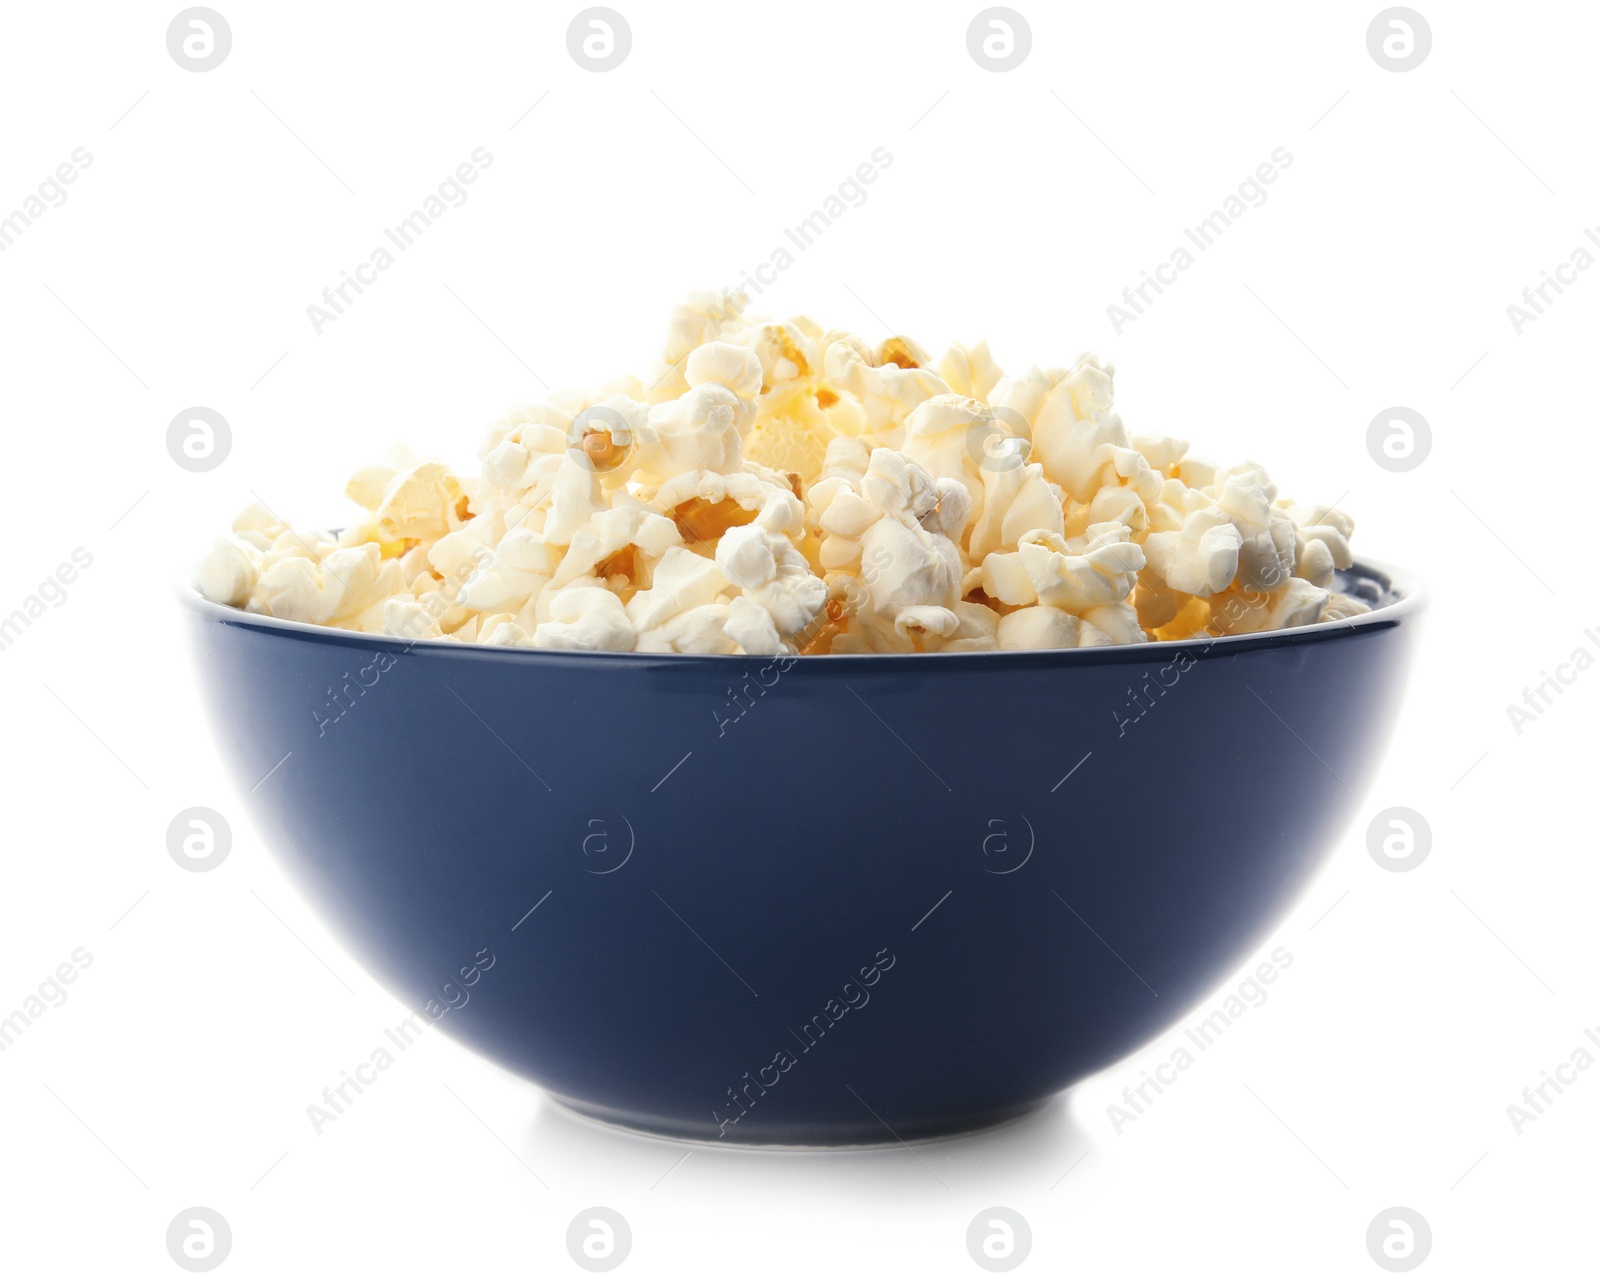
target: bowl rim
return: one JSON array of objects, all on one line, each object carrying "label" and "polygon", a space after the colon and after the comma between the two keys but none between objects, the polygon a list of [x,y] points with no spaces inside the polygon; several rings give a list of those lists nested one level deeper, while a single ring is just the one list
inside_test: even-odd
[{"label": "bowl rim", "polygon": [[910,663],[915,671],[953,667],[1096,665],[1116,661],[1141,662],[1190,650],[1240,652],[1324,641],[1351,632],[1386,630],[1421,612],[1431,599],[1427,586],[1415,575],[1382,560],[1366,557],[1356,559],[1347,573],[1383,580],[1396,598],[1355,617],[1240,635],[1152,641],[1077,649],[963,651],[926,653],[777,655],[608,652],[504,647],[435,638],[413,640],[273,617],[210,601],[196,587],[194,571],[174,586],[181,605],[210,621],[257,632],[368,650],[446,652],[471,660],[505,661],[543,665],[581,663],[638,668],[671,665],[749,665],[754,661],[786,661],[785,671],[795,665],[887,669]]}]

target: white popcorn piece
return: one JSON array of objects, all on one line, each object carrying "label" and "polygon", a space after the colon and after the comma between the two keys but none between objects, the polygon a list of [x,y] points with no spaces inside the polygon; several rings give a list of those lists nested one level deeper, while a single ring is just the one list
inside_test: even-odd
[{"label": "white popcorn piece", "polygon": [[926,604],[952,608],[959,598],[962,575],[958,548],[944,535],[929,532],[916,523],[908,524],[886,516],[869,527],[861,537],[861,579],[869,593],[873,609],[883,615],[892,616],[904,609]]},{"label": "white popcorn piece", "polygon": [[1164,477],[1172,477],[1186,456],[1189,445],[1187,441],[1168,437],[1132,436],[1130,444],[1144,456],[1151,469]]},{"label": "white popcorn piece", "polygon": [[821,474],[812,481],[806,492],[808,511],[817,518],[810,522],[815,525],[826,512],[834,499],[842,492],[849,491],[859,495],[861,483],[870,462],[871,446],[864,441],[850,436],[837,436],[827,444]]},{"label": "white popcorn piece", "polygon": [[792,321],[751,324],[729,339],[730,343],[745,346],[755,355],[760,367],[758,391],[768,403],[775,405],[784,402],[816,377],[821,363],[816,334],[807,333],[803,324]]},{"label": "white popcorn piece", "polygon": [[682,546],[669,547],[655,568],[651,587],[636,594],[626,607],[626,615],[637,631],[646,632],[659,627],[678,614],[711,602],[730,584],[716,560],[701,556]]},{"label": "white popcorn piece", "polygon": [[957,619],[957,628],[947,635],[938,646],[939,652],[969,652],[990,651],[998,648],[997,630],[1001,615],[986,605],[974,602],[959,601],[952,607]]},{"label": "white popcorn piece", "polygon": [[671,547],[681,545],[684,539],[673,520],[646,508],[621,507],[599,512],[575,534],[559,564],[554,567],[552,580],[558,588],[580,577],[590,576],[602,564],[630,547],[647,565],[657,560]]},{"label": "white popcorn piece", "polygon": [[459,602],[467,608],[484,612],[503,611],[516,612],[552,575],[552,558],[549,546],[536,532],[516,527],[505,534],[489,557],[465,579],[458,595]]},{"label": "white popcorn piece", "polygon": [[990,598],[1011,606],[1025,606],[1038,602],[1036,589],[1017,552],[989,554],[968,578],[967,591],[978,589]]},{"label": "white popcorn piece", "polygon": [[390,486],[397,474],[393,467],[379,464],[362,468],[352,475],[346,486],[345,495],[369,512],[377,512]]},{"label": "white popcorn piece", "polygon": [[912,411],[906,422],[905,438],[900,451],[934,477],[961,480],[974,506],[983,499],[984,482],[980,467],[986,434],[1000,427],[982,402],[971,398],[949,394],[936,396],[922,402]]},{"label": "white popcorn piece", "polygon": [[1204,489],[1214,484],[1218,468],[1216,464],[1206,460],[1186,455],[1176,466],[1174,477],[1191,488]]},{"label": "white popcorn piece", "polygon": [[1014,411],[1036,428],[1042,419],[1052,425],[1077,421],[1099,421],[1110,416],[1113,399],[1114,367],[1100,362],[1094,355],[1085,353],[1079,356],[1070,369],[1042,370],[1034,365],[1016,379],[1002,379],[989,398],[991,403]]},{"label": "white popcorn piece", "polygon": [[897,334],[883,340],[876,351],[873,363],[878,366],[891,365],[906,369],[931,367],[933,362],[928,352],[912,338],[902,334]]},{"label": "white popcorn piece", "polygon": [[1275,592],[1258,592],[1247,589],[1238,589],[1212,599],[1210,630],[1217,635],[1243,634],[1312,624],[1318,621],[1332,593],[1299,578],[1289,577],[1285,586]]},{"label": "white popcorn piece", "polygon": [[727,636],[736,642],[744,653],[754,655],[768,655],[786,652],[787,648],[774,623],[772,614],[751,599],[741,596],[730,602],[724,629]]},{"label": "white popcorn piece", "polygon": [[937,498],[933,509],[920,517],[919,521],[928,531],[941,533],[948,539],[959,546],[970,519],[972,500],[969,490],[961,480],[942,477],[935,482]]},{"label": "white popcorn piece", "polygon": [[1141,642],[1147,638],[1134,606],[1126,601],[1112,603],[1086,609],[1079,615],[1086,627],[1092,629],[1095,638],[1085,640],[1083,644],[1125,644]]},{"label": "white popcorn piece", "polygon": [[1006,604],[1048,604],[1077,614],[1094,607],[1124,601],[1133,589],[1139,571],[1146,564],[1143,548],[1129,539],[1129,529],[1119,524],[1091,525],[1085,535],[1070,540],[1045,530],[1031,531],[1019,540],[1016,552],[989,554],[982,565],[985,594]]},{"label": "white popcorn piece", "polygon": [[920,403],[935,396],[948,393],[949,389],[937,374],[927,369],[874,364],[875,356],[864,344],[848,335],[839,335],[823,352],[824,371],[830,384],[851,395],[859,402],[869,423],[876,428],[893,427]]},{"label": "white popcorn piece", "polygon": [[882,514],[858,538],[861,548],[861,579],[876,613],[890,621],[903,610],[926,604],[950,609],[960,599],[963,570],[959,548],[943,530],[941,506],[951,504],[951,517],[965,521],[960,505],[964,487],[957,481],[942,491],[930,475],[903,454],[884,448],[874,450],[862,482],[862,497]]},{"label": "white popcorn piece", "polygon": [[1370,612],[1372,608],[1361,600],[1335,592],[1330,594],[1317,620],[1321,622],[1342,621]]},{"label": "white popcorn piece", "polygon": [[390,479],[374,512],[381,535],[387,542],[414,538],[428,540],[436,539],[457,526],[464,517],[461,512],[465,495],[458,480],[441,463],[429,461],[420,463]]},{"label": "white popcorn piece", "polygon": [[216,539],[198,574],[197,585],[204,596],[214,602],[239,608],[250,600],[257,581],[259,553],[253,545],[238,539]]},{"label": "white popcorn piece", "polygon": [[265,538],[267,546],[283,532],[286,528],[276,515],[259,502],[253,502],[241,510],[230,525],[233,532],[241,534],[253,533]]},{"label": "white popcorn piece", "polygon": [[907,455],[887,448],[878,448],[873,451],[861,483],[861,495],[883,514],[906,523],[920,522],[939,505],[941,498],[936,482],[931,475]]},{"label": "white popcorn piece", "polygon": [[1331,508],[1313,508],[1291,504],[1279,499],[1278,508],[1285,510],[1294,524],[1296,545],[1295,576],[1308,580],[1318,587],[1327,587],[1332,584],[1336,570],[1349,568],[1354,563],[1349,541],[1354,529],[1354,521],[1344,512]]},{"label": "white popcorn piece", "polygon": [[715,559],[727,580],[768,613],[778,634],[787,637],[808,627],[825,605],[827,597],[827,585],[811,573],[809,564],[787,538],[755,524],[729,529],[720,540]]},{"label": "white popcorn piece", "polygon": [[688,358],[694,350],[703,344],[741,332],[749,326],[741,319],[748,301],[742,293],[724,292],[695,292],[675,309],[669,320],[667,335],[660,360],[655,369],[644,379],[647,399],[651,401],[674,399],[689,388],[683,370]]},{"label": "white popcorn piece", "polygon": [[[638,450],[647,434],[653,407],[626,393],[582,398],[586,402],[575,408],[565,436],[565,458],[593,475],[599,490],[607,492],[623,488],[638,463]],[[540,458],[534,458],[524,479],[536,486],[546,473],[547,464]]]},{"label": "white popcorn piece", "polygon": [[1148,533],[1142,544],[1150,570],[1158,580],[1174,591],[1191,595],[1210,596],[1227,588],[1237,575],[1243,539],[1238,529],[1225,512],[1215,507],[1202,507],[1188,513],[1180,529]]},{"label": "white popcorn piece", "polygon": [[882,513],[852,488],[842,487],[829,503],[819,522],[823,530],[844,538],[858,538]]},{"label": "white popcorn piece", "polygon": [[1218,506],[1228,514],[1242,538],[1236,583],[1243,591],[1272,592],[1282,587],[1293,574],[1296,560],[1296,545],[1294,524],[1288,515],[1272,506],[1277,491],[1264,470],[1255,464],[1247,462],[1216,474],[1211,489],[1215,493]]},{"label": "white popcorn piece", "polygon": [[986,401],[994,388],[1003,376],[1003,371],[993,359],[986,341],[981,341],[969,348],[958,343],[952,344],[937,366],[941,376],[954,394]]},{"label": "white popcorn piece", "polygon": [[543,530],[544,540],[554,546],[568,546],[578,531],[586,526],[594,516],[608,509],[610,505],[597,473],[590,467],[570,456],[564,456],[556,471]]},{"label": "white popcorn piece", "polygon": [[721,342],[711,342],[696,348],[688,358],[685,371],[687,386],[692,389],[709,382],[720,384],[741,400],[752,401],[761,393],[763,381],[762,359],[751,349]]},{"label": "white popcorn piece", "polygon": [[726,630],[732,607],[727,602],[715,601],[687,609],[668,618],[660,625],[643,632],[638,636],[637,650],[641,652],[660,652],[722,654],[734,652],[738,644]]},{"label": "white popcorn piece", "polygon": [[415,640],[438,638],[442,635],[438,615],[419,600],[397,597],[384,601],[383,626],[384,634]]},{"label": "white popcorn piece", "polygon": [[1018,609],[999,618],[996,639],[998,648],[1013,650],[1038,650],[1079,648],[1085,644],[1085,633],[1094,631],[1093,625],[1086,625],[1074,614],[1050,605],[1033,605]]},{"label": "white popcorn piece", "polygon": [[327,623],[364,608],[372,602],[374,590],[379,586],[380,554],[375,543],[353,548],[334,548],[316,560],[306,556],[284,556],[265,566],[257,580],[255,596],[265,612],[275,617],[314,623]]},{"label": "white popcorn piece", "polygon": [[575,585],[556,592],[549,602],[549,620],[538,624],[533,635],[533,647],[544,649],[627,652],[634,648],[637,631],[618,598],[603,587]]},{"label": "white popcorn piece", "polygon": [[490,646],[527,648],[535,646],[532,637],[514,620],[500,621],[491,628],[486,621],[480,626],[479,642]]},{"label": "white popcorn piece", "polygon": [[1071,540],[1039,530],[1019,539],[1017,554],[1036,591],[1039,602],[1075,611],[1124,600],[1132,590],[1137,572],[1146,563],[1142,549],[1129,540],[1125,525],[1092,525],[1087,532],[1086,541]]},{"label": "white popcorn piece", "polygon": [[[803,529],[804,506],[787,485],[775,483],[752,464],[746,464],[746,469],[727,474],[710,471],[685,472],[665,482],[657,491],[650,504],[652,509],[682,520],[685,540],[707,540],[702,536],[706,522],[715,529],[726,520],[735,524],[753,521],[772,531],[798,537]],[[697,502],[704,507],[716,507],[728,502],[750,515],[717,517],[708,512],[694,513],[692,507]]]},{"label": "white popcorn piece", "polygon": [[1085,528],[1088,524],[1114,522],[1127,526],[1137,539],[1151,528],[1150,516],[1145,502],[1135,490],[1121,484],[1109,484],[1101,486],[1087,506],[1082,509],[1080,519]]},{"label": "white popcorn piece", "polygon": [[481,524],[475,522],[446,534],[421,548],[425,567],[447,582],[462,583],[481,566],[489,562],[493,556],[492,545],[496,539],[495,521],[488,521]]},{"label": "white popcorn piece", "polygon": [[525,488],[524,481],[533,452],[520,441],[507,439],[502,442],[482,458],[482,473],[487,483],[499,488]]},{"label": "white popcorn piece", "polygon": [[518,421],[506,426],[499,424],[489,433],[494,442],[480,452],[483,480],[490,488],[518,494],[539,484],[544,477],[552,475],[556,462],[569,446],[569,436],[574,434],[570,417],[553,406],[542,403],[515,411],[520,416],[538,413],[540,421]]},{"label": "white popcorn piece", "polygon": [[481,461],[490,457],[501,444],[508,442],[519,444],[530,450],[549,451],[564,448],[572,414],[547,399],[523,401],[513,405],[486,429],[480,441],[477,454]]},{"label": "white popcorn piece", "polygon": [[818,561],[826,573],[847,572],[854,574],[859,570],[862,549],[859,541],[836,535],[830,535],[822,540],[817,549]]},{"label": "white popcorn piece", "polygon": [[894,617],[894,628],[899,638],[917,643],[932,639],[942,639],[952,635],[960,628],[961,620],[954,610],[939,606],[923,605],[902,609]]},{"label": "white popcorn piece", "polygon": [[718,382],[705,382],[685,392],[681,398],[653,405],[647,422],[639,431],[636,444],[638,467],[647,473],[665,478],[687,471],[708,470],[723,473],[740,471],[743,463],[742,436],[754,422],[754,406]]},{"label": "white popcorn piece", "polygon": [[1037,529],[1062,536],[1065,530],[1061,491],[1045,479],[1042,465],[1035,463],[982,470],[983,495],[982,514],[972,527],[968,544],[969,559],[979,564],[993,552],[1015,550],[1022,536]]},{"label": "white popcorn piece", "polygon": [[1045,476],[1078,502],[1088,503],[1105,484],[1127,483],[1146,502],[1159,491],[1159,479],[1142,453],[1132,447],[1120,417],[1111,411],[1113,369],[1086,354],[1071,369],[1042,371],[1035,367],[1014,382],[1004,382],[994,390],[994,404],[1021,416],[1030,425],[1033,444],[1032,458],[1043,465]]}]

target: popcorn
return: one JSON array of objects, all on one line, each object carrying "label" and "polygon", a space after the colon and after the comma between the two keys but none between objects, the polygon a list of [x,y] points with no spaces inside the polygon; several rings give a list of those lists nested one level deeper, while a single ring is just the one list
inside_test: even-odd
[{"label": "popcorn", "polygon": [[709,382],[718,383],[742,400],[753,400],[762,390],[764,375],[762,360],[754,351],[721,342],[712,342],[697,348],[690,354],[686,366],[686,383],[692,389]]},{"label": "popcorn", "polygon": [[1238,573],[1243,538],[1237,527],[1222,509],[1210,505],[1189,511],[1178,529],[1153,532],[1144,539],[1143,548],[1152,576],[1173,591],[1208,597],[1227,588]]},{"label": "popcorn", "polygon": [[730,605],[719,600],[685,610],[672,616],[660,625],[640,634],[636,648],[641,652],[709,653],[716,654],[736,652],[736,645],[726,630],[731,614]]},{"label": "popcorn", "polygon": [[1076,648],[1112,644],[1112,639],[1093,625],[1062,609],[1047,605],[1035,605],[1019,609],[999,619],[996,640],[999,648],[1027,650]]},{"label": "popcorn", "polygon": [[956,629],[946,636],[939,648],[940,652],[960,652],[989,651],[998,647],[997,630],[1001,615],[988,606],[976,602],[960,601],[953,608],[958,623]]},{"label": "popcorn", "polygon": [[1333,589],[1351,560],[1352,520],[1342,512],[1292,503],[1254,462],[1223,468],[1190,454],[1187,440],[1130,433],[1113,407],[1113,367],[1091,356],[1007,378],[985,344],[951,345],[937,362],[911,338],[895,334],[875,346],[802,316],[770,321],[745,316],[743,295],[703,293],[676,309],[653,372],[515,404],[488,427],[477,448],[477,477],[402,451],[354,473],[344,490],[360,513],[339,534],[291,529],[259,502],[244,509],[202,561],[196,583],[207,599],[260,614],[409,639],[586,651],[761,655],[1062,649],[1237,634],[1359,617],[1369,605]]},{"label": "popcorn", "polygon": [[486,619],[479,627],[479,642],[487,645],[506,647],[534,647],[532,637],[513,620],[500,621],[491,627]]},{"label": "popcorn", "polygon": [[985,468],[982,473],[982,514],[972,529],[968,547],[970,558],[979,563],[992,552],[1015,550],[1021,539],[1030,532],[1042,531],[1060,535],[1065,531],[1061,491],[1044,479],[1043,467],[1038,463],[1019,464],[1022,455],[1018,453],[1019,465]]},{"label": "popcorn", "polygon": [[1113,368],[1085,354],[1070,370],[1040,371],[1036,366],[1014,382],[1006,380],[995,388],[996,405],[1021,417],[1031,427],[1035,458],[1043,465],[1046,476],[1079,502],[1088,502],[1102,486],[1128,479],[1141,498],[1153,496],[1156,481],[1148,462],[1130,444],[1120,417],[1111,412]]},{"label": "popcorn", "polygon": [[1296,545],[1294,524],[1287,514],[1273,507],[1276,489],[1263,469],[1252,463],[1246,463],[1218,474],[1209,489],[1215,493],[1218,506],[1229,515],[1242,539],[1237,580],[1239,586],[1253,591],[1274,591],[1293,574],[1296,560]]},{"label": "popcorn", "polygon": [[909,640],[915,643],[936,637],[941,638],[952,634],[959,628],[961,620],[953,610],[937,606],[913,606],[902,610],[895,616],[894,625],[897,635],[903,640]]},{"label": "popcorn", "polygon": [[439,462],[425,462],[392,477],[385,486],[374,512],[379,533],[385,541],[409,539],[433,540],[455,528],[464,514],[466,499],[459,483]]},{"label": "popcorn", "polygon": [[[744,592],[740,600],[758,605],[769,614],[774,631],[787,637],[809,625],[826,603],[827,585],[813,574],[807,561],[787,538],[754,523],[729,530],[721,539],[716,552],[716,562],[729,583]],[[746,645],[746,652],[779,652],[779,648],[752,650]]]},{"label": "popcorn", "polygon": [[992,358],[986,341],[981,341],[970,349],[960,344],[953,344],[939,362],[939,373],[951,390],[957,395],[985,400],[1004,373]]},{"label": "popcorn", "polygon": [[862,583],[867,589],[874,612],[892,621],[901,610],[929,604],[951,609],[961,596],[962,568],[960,550],[947,534],[965,521],[965,488],[957,481],[947,481],[942,489],[927,472],[903,454],[884,448],[874,450],[862,482],[862,498],[881,514],[860,533]]},{"label": "popcorn", "polygon": [[926,399],[950,392],[944,382],[933,371],[914,366],[908,368],[895,364],[877,365],[876,356],[859,339],[849,335],[829,335],[836,339],[824,348],[823,363],[826,378],[839,391],[854,396],[869,423],[875,429],[889,428],[897,437],[896,424],[901,423],[909,412]]},{"label": "popcorn", "polygon": [[803,324],[792,321],[750,326],[733,338],[755,357],[758,370],[756,391],[780,401],[795,389],[795,384],[816,376],[820,360],[815,338],[806,332]]},{"label": "popcorn", "polygon": [[536,509],[542,509],[544,513],[542,532],[546,541],[557,546],[567,546],[578,530],[586,526],[593,517],[608,508],[609,504],[596,472],[588,465],[565,455],[554,472],[549,490]]},{"label": "popcorn", "polygon": [[[518,528],[508,532],[484,563],[467,577],[458,596],[459,603],[470,609],[486,612],[516,611],[551,578],[551,550],[538,534],[530,530]],[[593,568],[593,561],[586,568]]]},{"label": "popcorn", "polygon": [[672,517],[686,541],[712,542],[730,527],[755,521],[772,530],[797,536],[803,527],[804,508],[792,489],[757,469],[756,464],[747,464],[745,470],[725,475],[711,471],[683,473],[664,483],[651,501],[652,508]]},{"label": "popcorn", "polygon": [[678,399],[653,405],[637,440],[637,464],[642,471],[665,478],[693,470],[708,470],[724,473],[738,470],[743,462],[741,437],[754,421],[754,406],[720,383],[708,381],[692,388]]},{"label": "popcorn", "polygon": [[1131,540],[1126,526],[1109,523],[1091,525],[1085,535],[1069,540],[1045,529],[1033,530],[1021,539],[1015,552],[990,554],[983,562],[980,580],[987,595],[1004,603],[1018,605],[1045,604],[1076,613],[1098,606],[1123,602],[1133,590],[1138,571],[1145,566],[1145,552]]},{"label": "popcorn", "polygon": [[258,575],[256,549],[251,543],[241,540],[217,539],[202,564],[198,579],[199,589],[209,600],[241,608],[250,600]]},{"label": "popcorn", "polygon": [[1233,591],[1212,601],[1212,633],[1222,635],[1244,634],[1279,628],[1306,625],[1318,621],[1332,594],[1300,578],[1289,578],[1285,587],[1273,593]]},{"label": "popcorn", "polygon": [[668,548],[654,571],[652,586],[634,596],[627,606],[626,616],[638,631],[643,632],[659,627],[678,614],[711,602],[730,584],[716,561],[699,555],[682,546]]},{"label": "popcorn", "polygon": [[725,332],[736,332],[746,327],[740,319],[747,301],[741,294],[701,292],[693,294],[675,310],[669,322],[668,339],[659,364],[647,382],[649,399],[654,402],[676,398],[688,387],[683,370],[688,358],[698,347],[722,337]]},{"label": "popcorn", "polygon": [[936,477],[961,479],[974,503],[982,497],[983,489],[979,468],[980,452],[976,457],[972,447],[976,433],[984,430],[986,408],[981,401],[946,393],[924,401],[908,416],[901,452]]},{"label": "popcorn", "polygon": [[231,526],[232,530],[248,540],[259,549],[265,550],[277,536],[285,531],[285,527],[277,517],[262,504],[256,502],[248,505],[236,516]]},{"label": "popcorn", "polygon": [[683,535],[673,520],[645,508],[621,508],[603,510],[574,535],[566,553],[554,568],[551,581],[559,588],[579,577],[592,575],[608,578],[614,573],[621,573],[631,580],[641,567],[641,562],[654,563],[672,547],[683,544]]},{"label": "popcorn", "polygon": [[746,654],[778,654],[787,652],[783,639],[779,635],[771,613],[754,601],[741,595],[730,603],[727,620],[724,624],[724,632]]},{"label": "popcorn", "polygon": [[[335,548],[322,557],[283,556],[272,561],[260,573],[250,600],[260,602],[264,614],[316,623],[327,623],[357,612],[398,587],[398,573],[387,574],[381,583],[379,548],[371,543],[356,548]],[[379,594],[380,585],[390,589]]]},{"label": "popcorn", "polygon": [[625,652],[633,650],[638,633],[618,598],[602,585],[572,585],[556,593],[549,604],[549,620],[538,624],[531,640],[536,648]]},{"label": "popcorn", "polygon": [[1280,500],[1278,505],[1286,510],[1294,524],[1296,541],[1295,576],[1305,579],[1320,587],[1327,587],[1332,583],[1335,569],[1348,569],[1353,562],[1349,541],[1353,528],[1353,520],[1343,512],[1330,508],[1315,509],[1285,503]]},{"label": "popcorn", "polygon": [[1371,611],[1370,606],[1355,598],[1337,593],[1331,593],[1318,616],[1318,622],[1324,622],[1346,620]]}]

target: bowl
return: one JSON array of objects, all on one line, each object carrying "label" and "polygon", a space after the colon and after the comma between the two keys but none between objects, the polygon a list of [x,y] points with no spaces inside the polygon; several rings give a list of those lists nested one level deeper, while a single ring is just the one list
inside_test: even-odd
[{"label": "bowl", "polygon": [[1375,607],[1351,620],[1222,639],[1063,651],[779,658],[558,652],[379,637],[255,616],[181,592],[215,731],[241,792],[285,869],[351,953],[413,1012],[408,1024],[434,1026],[589,1118],[670,1138],[740,1145],[855,1146],[928,1138],[990,1126],[1020,1116],[1168,1029],[1239,966],[1290,908],[1358,807],[1396,716],[1423,593],[1399,571],[1369,562],[1346,571],[1339,586]]}]

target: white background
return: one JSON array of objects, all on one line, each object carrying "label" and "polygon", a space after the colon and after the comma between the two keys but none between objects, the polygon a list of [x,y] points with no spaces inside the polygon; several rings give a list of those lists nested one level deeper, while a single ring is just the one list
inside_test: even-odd
[{"label": "white background", "polygon": [[[227,1276],[579,1274],[563,1244],[573,1214],[600,1203],[628,1218],[634,1275],[978,1275],[963,1239],[980,1209],[1009,1205],[1032,1223],[1027,1275],[1380,1275],[1363,1242],[1375,1213],[1398,1204],[1424,1214],[1435,1238],[1423,1275],[1589,1273],[1600,1069],[1589,1069],[1518,1135],[1505,1110],[1600,1025],[1594,920],[1592,717],[1600,674],[1587,673],[1519,735],[1504,709],[1599,628],[1589,490],[1597,459],[1593,365],[1600,271],[1587,272],[1518,336],[1505,309],[1600,223],[1592,5],[1424,5],[1434,48],[1413,72],[1380,69],[1365,44],[1378,4],[1023,6],[1032,54],[1007,74],[980,69],[965,47],[976,4],[676,5],[617,0],[633,30],[631,56],[605,75],[578,67],[564,35],[579,6],[219,3],[234,33],[230,57],[203,75],[178,68],[164,42],[176,5],[8,5],[0,60],[0,214],[16,207],[79,146],[94,162],[0,257],[0,418],[5,436],[0,615],[18,606],[78,546],[94,563],[0,658],[8,725],[0,1014],[20,1005],[79,946],[94,962],[0,1057],[0,1257],[9,1276],[176,1275],[163,1236],[179,1209],[215,1207],[234,1229]],[[1183,435],[1213,458],[1262,460],[1286,492],[1352,511],[1360,550],[1419,571],[1435,591],[1421,654],[1385,769],[1316,883],[1270,941],[1295,957],[1269,996],[1120,1135],[1106,1109],[1180,1040],[1176,1029],[1026,1125],[975,1139],[856,1155],[734,1154],[629,1138],[564,1119],[530,1087],[433,1034],[318,1137],[304,1110],[405,1012],[357,968],[282,880],[209,747],[168,586],[253,491],[296,520],[338,522],[345,475],[399,438],[468,458],[483,424],[514,397],[645,366],[680,295],[736,281],[878,146],[894,163],[757,306],[881,336],[890,325],[933,347],[986,335],[1006,368],[1065,362],[1087,347],[1117,362],[1121,412],[1135,431]],[[478,146],[495,157],[471,192],[319,337],[305,311]],[[1196,265],[1119,336],[1105,310],[1279,146],[1294,163]],[[232,425],[233,451],[217,471],[191,475],[166,456],[166,424],[189,405],[213,406]],[[235,847],[220,869],[192,875],[167,857],[168,820],[196,803],[228,816]],[[1389,474],[1366,453],[1367,423],[1391,404],[1413,407],[1432,424],[1433,452],[1414,472]],[[1434,833],[1429,860],[1399,875],[1368,857],[1366,823],[1390,804],[1418,809]]]}]

